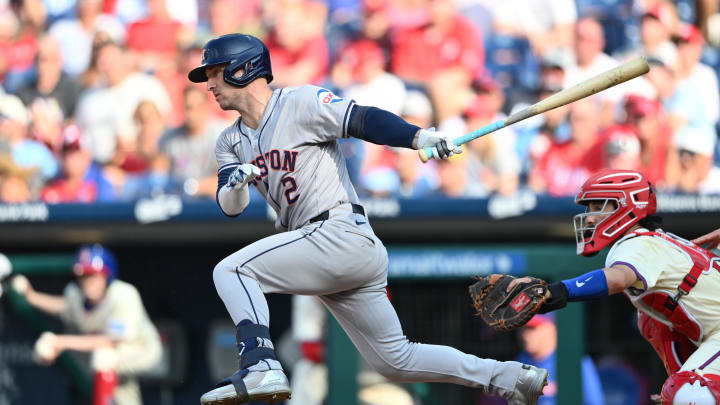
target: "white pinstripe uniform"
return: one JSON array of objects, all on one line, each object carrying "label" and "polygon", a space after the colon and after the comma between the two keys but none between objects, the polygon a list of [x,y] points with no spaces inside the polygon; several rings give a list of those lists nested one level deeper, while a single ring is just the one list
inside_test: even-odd
[{"label": "white pinstripe uniform", "polygon": [[[648,230],[640,229],[625,236],[613,245],[606,258],[606,268],[617,264],[626,265],[636,272],[638,279],[626,292],[631,301],[638,309],[672,328],[672,323],[661,313],[645,304],[642,297],[651,292],[666,292],[673,297],[677,292],[677,288],[694,264],[692,257],[682,246],[691,249],[693,245],[688,241],[674,235],[657,230],[655,235],[636,235]],[[698,347],[686,361],[678,361],[682,366],[680,371],[693,370],[700,374],[720,374],[720,294],[720,261],[711,259],[707,268],[703,270],[695,285],[688,294],[680,298],[679,305],[699,327],[698,339],[694,342]]]}]

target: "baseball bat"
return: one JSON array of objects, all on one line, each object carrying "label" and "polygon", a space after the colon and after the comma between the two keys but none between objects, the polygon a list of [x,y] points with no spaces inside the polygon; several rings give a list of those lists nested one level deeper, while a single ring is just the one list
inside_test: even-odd
[{"label": "baseball bat", "polygon": [[[503,119],[492,123],[459,137],[454,140],[455,145],[461,145],[468,142],[520,121],[589,96],[642,75],[649,71],[649,67],[645,57],[638,57],[630,61],[586,80],[571,87],[562,90],[534,104]],[[423,163],[435,157],[432,146],[417,151]]]}]

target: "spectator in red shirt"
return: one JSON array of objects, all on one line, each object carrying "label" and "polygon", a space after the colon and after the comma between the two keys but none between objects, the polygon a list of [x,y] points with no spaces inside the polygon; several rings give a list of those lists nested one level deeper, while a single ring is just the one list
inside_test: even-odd
[{"label": "spectator in red shirt", "polygon": [[71,125],[65,131],[61,156],[63,171],[63,176],[50,184],[43,189],[41,195],[42,200],[48,203],[90,203],[98,201],[112,201],[115,197],[115,193],[112,185],[102,173],[100,168],[92,163],[92,158],[89,152],[84,146],[81,132],[78,127]]},{"label": "spectator in red shirt", "polygon": [[553,142],[531,171],[529,182],[530,187],[537,192],[545,192],[553,196],[573,196],[590,174],[602,166],[602,154],[597,151],[599,124],[599,108],[593,100],[584,99],[571,104],[570,111],[571,139],[564,142]]},{"label": "spectator in red shirt", "polygon": [[177,44],[182,28],[181,23],[172,19],[169,14],[166,5],[166,0],[147,0],[148,12],[148,17],[142,20],[134,22],[129,26],[127,34],[127,47],[138,55],[140,67],[146,69],[160,69],[162,64],[174,61],[177,51]]},{"label": "spectator in red shirt", "polygon": [[328,71],[329,61],[328,45],[322,33],[325,20],[325,6],[319,3],[311,1],[298,1],[287,5],[279,10],[279,15],[275,16],[273,29],[265,42],[269,50],[273,69],[274,80],[273,85],[280,87],[300,85],[308,83],[319,84],[323,81]]},{"label": "spectator in red shirt", "polygon": [[394,33],[391,63],[391,70],[399,76],[409,81],[426,82],[440,72],[451,70],[461,74],[467,83],[482,74],[484,59],[483,41],[479,29],[457,12],[454,0],[425,0],[430,13],[429,20],[426,25],[406,28],[400,28]]},{"label": "spectator in red shirt", "polygon": [[607,137],[602,144],[602,150],[604,157],[604,167],[613,170],[631,170],[635,171],[640,169],[640,143],[634,130],[626,126],[616,126],[609,128],[606,132]]},{"label": "spectator in red shirt", "polygon": [[636,131],[640,144],[640,170],[648,180],[659,187],[663,186],[671,133],[666,118],[659,102],[637,95],[629,95],[625,101],[626,123]]},{"label": "spectator in red shirt", "polygon": [[37,37],[42,31],[44,27],[46,16],[45,8],[40,0],[27,0],[23,2],[17,1],[10,2],[10,10],[0,11],[0,22],[4,27],[0,27],[0,80],[7,91],[14,93],[17,89],[31,80],[32,67],[34,66],[37,49]]}]

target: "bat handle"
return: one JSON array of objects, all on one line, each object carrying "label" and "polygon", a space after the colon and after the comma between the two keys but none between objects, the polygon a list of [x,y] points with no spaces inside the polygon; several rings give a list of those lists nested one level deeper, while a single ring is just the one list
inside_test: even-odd
[{"label": "bat handle", "polygon": [[[502,128],[506,125],[504,120],[499,120],[457,138],[453,141],[456,146],[458,146],[488,134]],[[427,147],[418,151],[419,156],[422,162],[425,163],[431,159],[436,158],[432,147]]]}]

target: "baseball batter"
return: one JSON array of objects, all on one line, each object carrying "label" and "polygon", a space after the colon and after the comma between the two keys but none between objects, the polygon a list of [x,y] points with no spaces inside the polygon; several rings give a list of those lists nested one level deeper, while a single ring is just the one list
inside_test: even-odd
[{"label": "baseball batter", "polygon": [[217,200],[222,211],[229,216],[240,215],[249,202],[248,184],[254,185],[277,214],[276,227],[283,232],[248,245],[220,262],[212,272],[215,286],[237,328],[236,338],[240,357],[240,370],[201,398],[202,404],[233,404],[259,400],[273,402],[290,397],[288,381],[275,355],[269,332],[269,313],[264,293],[287,293],[317,296],[341,324],[360,352],[371,365],[391,380],[449,382],[479,388],[488,393],[505,397],[514,405],[535,404],[545,382],[547,372],[521,363],[481,359],[449,347],[410,343],[403,334],[399,320],[385,293],[388,263],[387,250],[374,233],[355,192],[336,140],[353,136],[373,143],[410,148],[434,147],[441,159],[462,151],[448,136],[411,125],[391,113],[375,108],[356,105],[352,100],[343,99],[322,88],[310,86],[272,90],[267,84],[273,79],[268,50],[260,40],[249,35],[231,34],[210,40],[204,47],[202,65],[190,72],[189,79],[194,82],[205,82],[222,109],[238,111],[240,118],[219,135],[215,154],[219,165]]},{"label": "baseball batter", "polygon": [[[638,325],[641,333],[651,344],[663,362],[669,376],[663,387],[662,400],[663,405],[696,404],[720,405],[720,273],[720,258],[694,243],[660,229],[660,218],[656,216],[656,196],[650,183],[639,171],[603,170],[590,176],[576,197],[575,202],[587,207],[587,212],[577,215],[574,220],[578,254],[590,256],[609,246],[605,267],[582,275],[573,279],[550,284],[550,300],[541,311],[560,309],[569,301],[585,301],[623,292],[638,310]],[[719,235],[711,234],[697,241],[717,243]]]},{"label": "baseball batter", "polygon": [[101,245],[82,246],[78,252],[73,269],[78,278],[76,283],[67,284],[62,296],[56,296],[35,291],[23,276],[17,276],[13,281],[16,290],[23,295],[31,305],[43,311],[60,317],[75,334],[54,335],[45,333],[42,338],[42,351],[38,354],[43,362],[49,364],[65,350],[92,352],[102,349],[106,356],[104,360],[93,359],[94,364],[100,361],[108,363],[118,376],[118,385],[114,388],[113,399],[117,405],[138,405],[142,403],[139,384],[135,376],[139,373],[147,371],[157,364],[161,356],[162,348],[157,330],[148,317],[137,289],[132,285],[116,279],[117,267],[113,254]]}]

